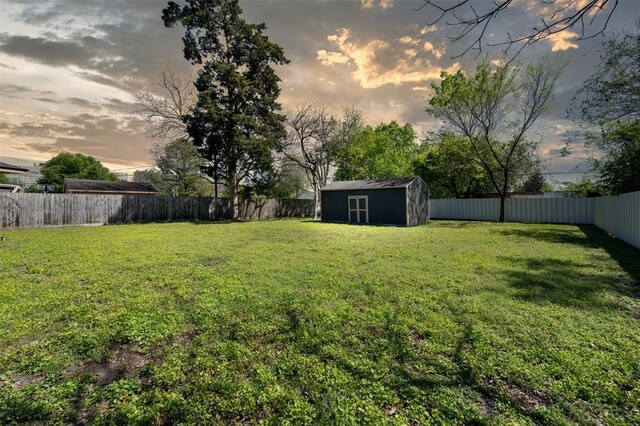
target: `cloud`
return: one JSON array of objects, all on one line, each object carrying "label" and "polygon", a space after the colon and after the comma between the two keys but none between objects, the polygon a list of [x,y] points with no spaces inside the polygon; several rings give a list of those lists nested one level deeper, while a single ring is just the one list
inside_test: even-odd
[{"label": "cloud", "polygon": [[[349,29],[341,28],[334,34],[326,38],[337,47],[338,51],[330,52],[323,50],[317,52],[318,58],[324,66],[346,65],[354,69],[351,73],[352,78],[364,88],[377,88],[388,84],[399,85],[406,83],[439,79],[442,68],[432,64],[430,60],[418,56],[416,51],[402,47],[398,48],[383,40],[374,39],[361,43],[353,40],[352,33]],[[442,51],[436,49],[429,43],[431,47],[430,52],[437,58],[442,57]],[[455,63],[444,70],[455,73],[459,68],[459,64]],[[407,44],[400,41],[401,44]]]},{"label": "cloud", "polygon": [[431,52],[435,57],[439,59],[444,55],[445,51],[445,47],[441,46],[440,48],[436,48],[430,41],[426,41],[423,45],[423,49],[428,52]]},{"label": "cloud", "polygon": [[419,32],[420,35],[426,35],[426,34],[434,32],[438,29],[436,25],[429,25],[431,26],[426,26],[422,28]]},{"label": "cloud", "polygon": [[394,1],[395,0],[360,0],[361,4],[361,9],[367,10],[368,9],[378,8],[383,9],[388,9],[392,7],[393,7]]},{"label": "cloud", "polygon": [[579,48],[579,45],[571,40],[576,38],[578,35],[577,33],[570,31],[566,30],[561,32],[550,35],[544,39],[551,44],[551,51],[553,52],[571,49],[575,49]]},{"label": "cloud", "polygon": [[346,56],[339,52],[328,52],[324,49],[317,52],[317,57],[323,65],[330,66],[337,64],[345,64],[349,62],[350,58]]},{"label": "cloud", "polygon": [[14,138],[27,138],[22,144],[26,149],[40,153],[56,154],[62,151],[79,152],[94,156],[102,161],[115,162],[122,164],[139,164],[148,162],[147,148],[148,142],[144,137],[144,124],[138,120],[130,117],[116,118],[108,115],[92,114],[85,113],[66,118],[55,117],[45,114],[41,114],[36,117],[37,121],[29,120],[17,123],[3,123],[6,133]]},{"label": "cloud", "polygon": [[405,49],[404,51],[405,55],[409,58],[414,58],[418,53],[416,49]]},{"label": "cloud", "polygon": [[[51,91],[36,90],[23,85],[5,84],[0,84],[0,94],[6,97],[11,98],[24,98],[20,95],[34,94],[45,95],[50,95],[55,94]],[[35,98],[38,100],[42,100],[41,98]]]},{"label": "cloud", "polygon": [[416,45],[420,43],[420,39],[409,36],[404,36],[397,40],[401,43],[405,44]]},{"label": "cloud", "polygon": [[99,52],[92,52],[81,43],[74,41],[55,41],[40,37],[33,38],[28,36],[14,35],[9,35],[5,33],[0,36],[0,52],[13,56],[22,57],[44,64],[52,66],[60,66],[75,65],[86,66],[92,58],[97,56]]}]

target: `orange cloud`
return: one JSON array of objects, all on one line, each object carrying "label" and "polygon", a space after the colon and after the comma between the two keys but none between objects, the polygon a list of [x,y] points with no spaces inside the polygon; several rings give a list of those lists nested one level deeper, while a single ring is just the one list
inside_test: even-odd
[{"label": "orange cloud", "polygon": [[[328,36],[328,40],[337,46],[337,51],[329,52],[325,50],[317,50],[317,57],[324,66],[347,65],[354,69],[351,73],[352,78],[358,82],[364,88],[377,88],[388,84],[397,85],[412,82],[420,82],[439,79],[442,68],[432,64],[430,60],[416,56],[417,52],[412,49],[396,49],[384,40],[374,39],[363,43],[353,42],[351,30],[342,27],[335,35]],[[461,67],[456,63],[446,69],[447,72],[455,72]],[[437,53],[437,49],[431,49],[436,57],[442,56],[442,53]],[[388,63],[392,63],[392,66],[384,66],[383,59]]]},{"label": "orange cloud", "polygon": [[394,0],[361,0],[361,9],[372,9],[377,7],[383,9],[387,9],[392,7],[394,3]]}]

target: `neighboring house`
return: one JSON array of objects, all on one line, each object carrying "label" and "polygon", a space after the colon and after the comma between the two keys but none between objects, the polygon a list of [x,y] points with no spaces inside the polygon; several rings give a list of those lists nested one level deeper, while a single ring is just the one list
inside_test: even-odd
[{"label": "neighboring house", "polygon": [[332,222],[360,223],[411,226],[426,224],[429,220],[429,191],[427,185],[417,176],[410,177],[370,180],[348,181],[337,181],[330,184],[321,189],[321,202],[322,220]]},{"label": "neighboring house", "polygon": [[144,182],[110,181],[91,180],[81,179],[65,179],[63,187],[63,192],[69,194],[106,194],[129,195],[154,195],[158,192],[152,184]]},{"label": "neighboring house", "polygon": [[16,166],[7,163],[1,162],[0,163],[0,173],[5,174],[23,174],[28,172],[29,171],[27,168]]},{"label": "neighboring house", "polygon": [[314,193],[313,191],[303,190],[296,198],[296,199],[301,200],[314,200]]}]

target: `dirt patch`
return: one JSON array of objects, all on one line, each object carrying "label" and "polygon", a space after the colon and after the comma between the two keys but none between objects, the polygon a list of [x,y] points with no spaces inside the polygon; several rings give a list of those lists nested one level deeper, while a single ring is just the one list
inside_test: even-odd
[{"label": "dirt patch", "polygon": [[101,402],[100,404],[94,405],[84,409],[79,410],[76,414],[73,424],[76,425],[83,425],[91,423],[98,415],[107,411],[108,409],[108,402]]},{"label": "dirt patch", "polygon": [[12,380],[16,390],[20,390],[26,386],[36,384],[40,384],[44,381],[44,377],[36,375],[22,374],[17,376]]},{"label": "dirt patch", "polygon": [[399,414],[399,413],[402,409],[402,405],[398,406],[387,406],[383,408],[383,412],[389,417],[393,417]]},{"label": "dirt patch", "polygon": [[486,399],[484,399],[479,403],[477,405],[478,409],[480,413],[484,416],[493,418],[499,414],[497,409],[496,408],[494,401]]},{"label": "dirt patch", "polygon": [[226,259],[221,257],[209,257],[207,258],[201,259],[200,263],[204,266],[207,267],[214,267],[228,263]]},{"label": "dirt patch", "polygon": [[505,388],[507,395],[512,399],[518,402],[521,406],[527,410],[533,410],[543,406],[548,406],[551,400],[550,396],[544,393],[534,389],[525,389],[512,385],[507,385]]},{"label": "dirt patch", "polygon": [[142,355],[133,351],[124,344],[115,348],[110,355],[107,360],[100,362],[94,362],[78,364],[74,364],[69,368],[68,373],[72,377],[84,375],[89,375],[95,378],[99,384],[104,385],[120,379],[135,377],[143,368],[149,364],[149,361]]}]

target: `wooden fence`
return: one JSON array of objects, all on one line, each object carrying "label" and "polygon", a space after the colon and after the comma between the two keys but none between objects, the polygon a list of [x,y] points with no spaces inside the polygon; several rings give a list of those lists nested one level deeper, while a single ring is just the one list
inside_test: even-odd
[{"label": "wooden fence", "polygon": [[[187,221],[209,221],[225,219],[225,207],[228,200],[199,197],[186,197],[114,195],[44,194],[0,194],[0,228],[18,228],[49,226],[132,223]],[[241,202],[239,208],[241,219],[250,219],[281,217],[304,217],[312,215],[313,202],[308,200],[272,199],[268,200]]]},{"label": "wooden fence", "polygon": [[[584,224],[593,224],[635,247],[640,248],[640,191],[617,196],[586,198],[512,198],[506,200],[505,220],[512,222],[541,223]],[[431,212],[431,218],[438,219],[479,220],[496,221],[499,217],[500,199],[436,199],[430,200]]]}]

